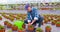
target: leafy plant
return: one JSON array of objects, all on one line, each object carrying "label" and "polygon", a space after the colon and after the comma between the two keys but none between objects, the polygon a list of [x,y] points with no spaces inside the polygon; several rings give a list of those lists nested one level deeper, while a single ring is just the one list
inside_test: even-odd
[{"label": "leafy plant", "polygon": [[55,21],[54,20],[50,21],[55,23]]},{"label": "leafy plant", "polygon": [[0,26],[0,30],[4,28],[1,24]]},{"label": "leafy plant", "polygon": [[36,30],[36,31],[40,32],[44,32],[43,31],[39,26]]},{"label": "leafy plant", "polygon": [[28,27],[33,28],[32,24],[31,26]]},{"label": "leafy plant", "polygon": [[5,14],[5,12],[1,13],[4,14]]},{"label": "leafy plant", "polygon": [[8,15],[11,16],[13,16],[13,14]]},{"label": "leafy plant", "polygon": [[8,30],[8,32],[12,32],[12,30]]},{"label": "leafy plant", "polygon": [[60,20],[60,18],[57,18],[57,20]]},{"label": "leafy plant", "polygon": [[0,18],[2,18],[1,15]]},{"label": "leafy plant", "polygon": [[2,16],[5,16],[7,14],[3,13],[2,12]]},{"label": "leafy plant", "polygon": [[13,21],[15,19],[12,17],[10,17],[10,20]]},{"label": "leafy plant", "polygon": [[14,20],[13,16],[12,18],[11,16],[11,20]]},{"label": "leafy plant", "polygon": [[20,28],[19,30],[24,30],[24,28]]},{"label": "leafy plant", "polygon": [[8,16],[9,20],[11,17],[12,16]]},{"label": "leafy plant", "polygon": [[9,21],[4,21],[7,22]]},{"label": "leafy plant", "polygon": [[46,28],[51,28],[51,26],[46,26]]},{"label": "leafy plant", "polygon": [[60,22],[55,23],[58,24],[60,24]]},{"label": "leafy plant", "polygon": [[5,24],[10,22],[8,22],[8,21],[4,21]]},{"label": "leafy plant", "polygon": [[23,20],[18,20],[21,21],[25,21]]},{"label": "leafy plant", "polygon": [[17,16],[22,16],[19,14],[17,14]]},{"label": "leafy plant", "polygon": [[20,19],[20,17],[18,16],[16,16],[16,19]]}]

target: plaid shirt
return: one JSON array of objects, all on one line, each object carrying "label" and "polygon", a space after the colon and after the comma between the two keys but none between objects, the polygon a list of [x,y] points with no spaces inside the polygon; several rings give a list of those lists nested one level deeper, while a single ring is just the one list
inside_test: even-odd
[{"label": "plaid shirt", "polygon": [[28,22],[32,22],[30,21],[35,19],[36,20],[38,20],[39,16],[39,14],[38,9],[34,8],[33,7],[31,12],[27,12],[27,16]]}]

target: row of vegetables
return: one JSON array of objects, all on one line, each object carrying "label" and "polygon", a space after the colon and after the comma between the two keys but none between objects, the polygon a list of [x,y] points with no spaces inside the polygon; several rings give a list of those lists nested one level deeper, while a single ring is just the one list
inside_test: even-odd
[{"label": "row of vegetables", "polygon": [[27,17],[26,16],[25,14],[8,14],[2,13],[2,15],[1,17],[0,15],[0,20],[2,20],[2,16],[5,18],[10,20],[13,21],[14,21],[14,19],[18,20],[22,19],[20,20],[24,19],[23,20]]},{"label": "row of vegetables", "polygon": [[44,15],[44,22],[42,23],[46,23],[51,22],[52,25],[56,25],[56,27],[60,27],[60,15],[56,15],[50,14],[52,15]]},{"label": "row of vegetables", "polygon": [[60,10],[60,8],[40,8],[40,10]]},{"label": "row of vegetables", "polygon": [[[55,15],[51,14],[51,15],[46,14],[48,15],[43,15],[44,19],[44,22],[43,20],[42,25],[47,24],[49,22],[51,22],[51,25],[56,25],[56,27],[60,27],[60,15]],[[5,26],[0,25],[0,32],[5,32],[6,30],[5,25],[7,28],[11,28],[12,31],[10,32],[15,31],[22,32],[26,32],[24,23],[22,27],[24,28],[19,29],[16,25],[12,24],[7,20],[3,22],[5,23],[4,24]],[[0,20],[4,19],[2,17],[6,18],[7,19],[11,20],[12,23],[14,20],[14,19],[17,20],[24,20],[25,19],[27,15],[25,14],[8,14],[2,13],[1,15],[3,16],[0,16]],[[45,32],[51,32],[52,28],[51,26],[46,26],[45,28]],[[42,28],[38,27],[36,30],[36,32],[44,32]],[[32,26],[28,26],[28,30],[31,31],[35,30],[33,29],[35,28],[31,25]]]},{"label": "row of vegetables", "polygon": [[[7,21],[5,21],[4,24],[5,26],[0,25],[0,32],[5,32],[6,30],[5,25],[7,28],[11,28],[12,31],[9,32],[15,31],[22,32],[26,32],[24,24],[22,27],[24,27],[19,29],[18,28],[18,27],[12,24]],[[52,32],[51,31],[52,28],[50,26],[46,26],[45,29],[46,32],[50,32],[48,31]],[[32,26],[28,26],[28,30],[31,32],[34,31],[34,27],[31,25]],[[44,32],[42,28],[38,27],[36,30],[36,32]]]}]

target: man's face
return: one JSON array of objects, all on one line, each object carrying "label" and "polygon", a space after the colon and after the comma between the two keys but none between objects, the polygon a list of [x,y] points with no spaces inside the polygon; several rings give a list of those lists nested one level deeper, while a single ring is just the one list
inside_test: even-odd
[{"label": "man's face", "polygon": [[31,10],[31,7],[28,7],[28,12],[32,11]]}]

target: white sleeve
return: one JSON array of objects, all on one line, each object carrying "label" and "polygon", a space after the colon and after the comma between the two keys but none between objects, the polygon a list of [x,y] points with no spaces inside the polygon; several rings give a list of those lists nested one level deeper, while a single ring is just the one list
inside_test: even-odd
[{"label": "white sleeve", "polygon": [[38,20],[38,18],[36,17],[34,17],[34,20]]},{"label": "white sleeve", "polygon": [[28,22],[31,22],[31,20],[28,20]]}]

